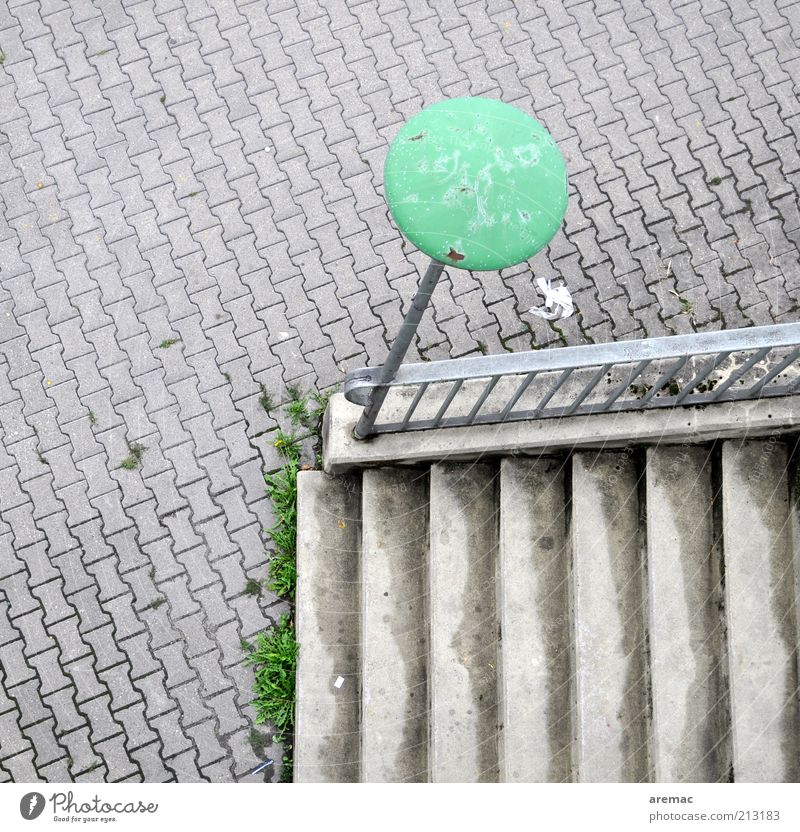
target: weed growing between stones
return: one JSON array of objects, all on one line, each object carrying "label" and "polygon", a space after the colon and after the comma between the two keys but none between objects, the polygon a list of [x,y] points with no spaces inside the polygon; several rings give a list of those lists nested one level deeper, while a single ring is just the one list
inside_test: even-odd
[{"label": "weed growing between stones", "polygon": [[[284,460],[278,472],[265,474],[266,490],[272,504],[275,520],[267,534],[275,549],[269,564],[268,589],[292,605],[290,612],[281,616],[277,624],[257,636],[255,645],[242,645],[248,652],[246,663],[255,667],[254,703],[257,724],[269,723],[275,726],[274,741],[286,741],[281,778],[283,782],[292,782],[292,738],[294,727],[295,685],[296,664],[299,647],[295,639],[293,606],[297,579],[296,556],[297,524],[297,475],[303,467],[302,461],[303,443],[310,440],[315,464],[321,464],[322,443],[321,434],[322,420],[332,392],[305,394],[296,388],[287,387],[288,400],[285,409],[290,425],[289,432],[280,429],[276,432],[274,444]],[[273,404],[262,385],[262,407],[269,412]]]},{"label": "weed growing between stones", "polygon": [[275,548],[274,554],[269,564],[269,579],[268,588],[278,596],[294,601],[296,578],[296,541],[297,519],[296,510],[297,488],[297,476],[299,469],[299,446],[284,434],[279,434],[276,444],[286,460],[278,472],[265,476],[267,492],[272,504],[276,523],[268,530],[268,535]]},{"label": "weed growing between stones", "polygon": [[133,443],[128,446],[130,454],[126,458],[122,460],[120,467],[126,470],[135,470],[140,464],[142,455],[146,447],[139,443]]},{"label": "weed growing between stones", "polygon": [[261,382],[260,387],[261,395],[259,399],[259,403],[265,412],[270,413],[274,406],[274,405],[270,396],[266,389],[265,385]]},{"label": "weed growing between stones", "polygon": [[257,715],[256,720],[258,724],[269,723],[275,726],[274,741],[282,742],[292,730],[294,725],[295,675],[298,646],[295,639],[293,621],[288,613],[280,617],[278,624],[257,635],[255,643],[244,661],[254,667],[255,677],[254,689],[256,696],[253,702]]},{"label": "weed growing between stones", "polygon": [[249,579],[246,583],[244,589],[244,593],[253,596],[260,597],[262,589],[261,582],[257,581],[253,579]]}]

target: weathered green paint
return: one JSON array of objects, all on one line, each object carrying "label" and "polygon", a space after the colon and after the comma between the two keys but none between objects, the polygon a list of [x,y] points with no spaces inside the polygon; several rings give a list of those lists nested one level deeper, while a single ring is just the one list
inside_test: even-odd
[{"label": "weathered green paint", "polygon": [[567,179],[564,159],[552,137],[539,122],[515,107],[493,99],[474,97],[446,100],[424,108],[401,129],[391,145],[384,168],[387,201],[399,229],[423,252],[447,265],[472,270],[496,270],[525,261],[548,244],[561,225],[567,206]]}]

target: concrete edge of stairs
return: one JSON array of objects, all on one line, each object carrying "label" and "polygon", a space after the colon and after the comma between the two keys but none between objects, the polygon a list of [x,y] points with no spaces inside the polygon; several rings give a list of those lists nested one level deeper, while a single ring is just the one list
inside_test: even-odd
[{"label": "concrete edge of stairs", "polygon": [[336,393],[332,398],[326,413],[324,428],[324,470],[329,473],[342,473],[357,467],[397,464],[416,464],[446,459],[452,461],[481,457],[485,454],[510,455],[559,450],[624,447],[636,436],[636,444],[693,442],[698,443],[734,437],[747,438],[790,432],[800,426],[800,396],[795,396],[697,406],[598,414],[465,427],[380,435],[367,440],[355,440],[353,430],[362,408],[346,401],[343,393]]},{"label": "concrete edge of stairs", "polygon": [[360,719],[361,677],[359,665],[359,628],[361,521],[361,483],[358,477],[329,477],[319,471],[306,471],[298,478],[297,509],[304,522],[298,525],[297,548],[297,573],[296,638],[301,647],[298,656],[296,693],[295,736],[303,736],[303,742],[295,743],[295,782],[358,781],[360,771]]}]

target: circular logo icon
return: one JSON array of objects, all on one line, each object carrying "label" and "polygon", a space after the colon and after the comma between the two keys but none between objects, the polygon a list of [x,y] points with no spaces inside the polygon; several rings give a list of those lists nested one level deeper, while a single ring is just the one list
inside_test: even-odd
[{"label": "circular logo icon", "polygon": [[31,792],[24,795],[20,802],[20,812],[23,818],[27,820],[32,820],[38,818],[44,809],[45,805],[45,798],[41,793],[35,792]]}]

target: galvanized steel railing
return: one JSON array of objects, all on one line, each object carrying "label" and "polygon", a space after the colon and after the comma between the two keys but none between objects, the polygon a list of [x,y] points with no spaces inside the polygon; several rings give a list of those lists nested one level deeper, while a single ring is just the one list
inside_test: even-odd
[{"label": "galvanized steel railing", "polygon": [[[388,381],[386,367],[370,368],[349,372],[345,382],[346,399],[365,407],[359,423],[359,438],[381,433],[484,424],[662,407],[688,406],[800,393],[800,322],[741,329],[459,359],[399,366]],[[382,410],[388,421],[377,422]]]}]

